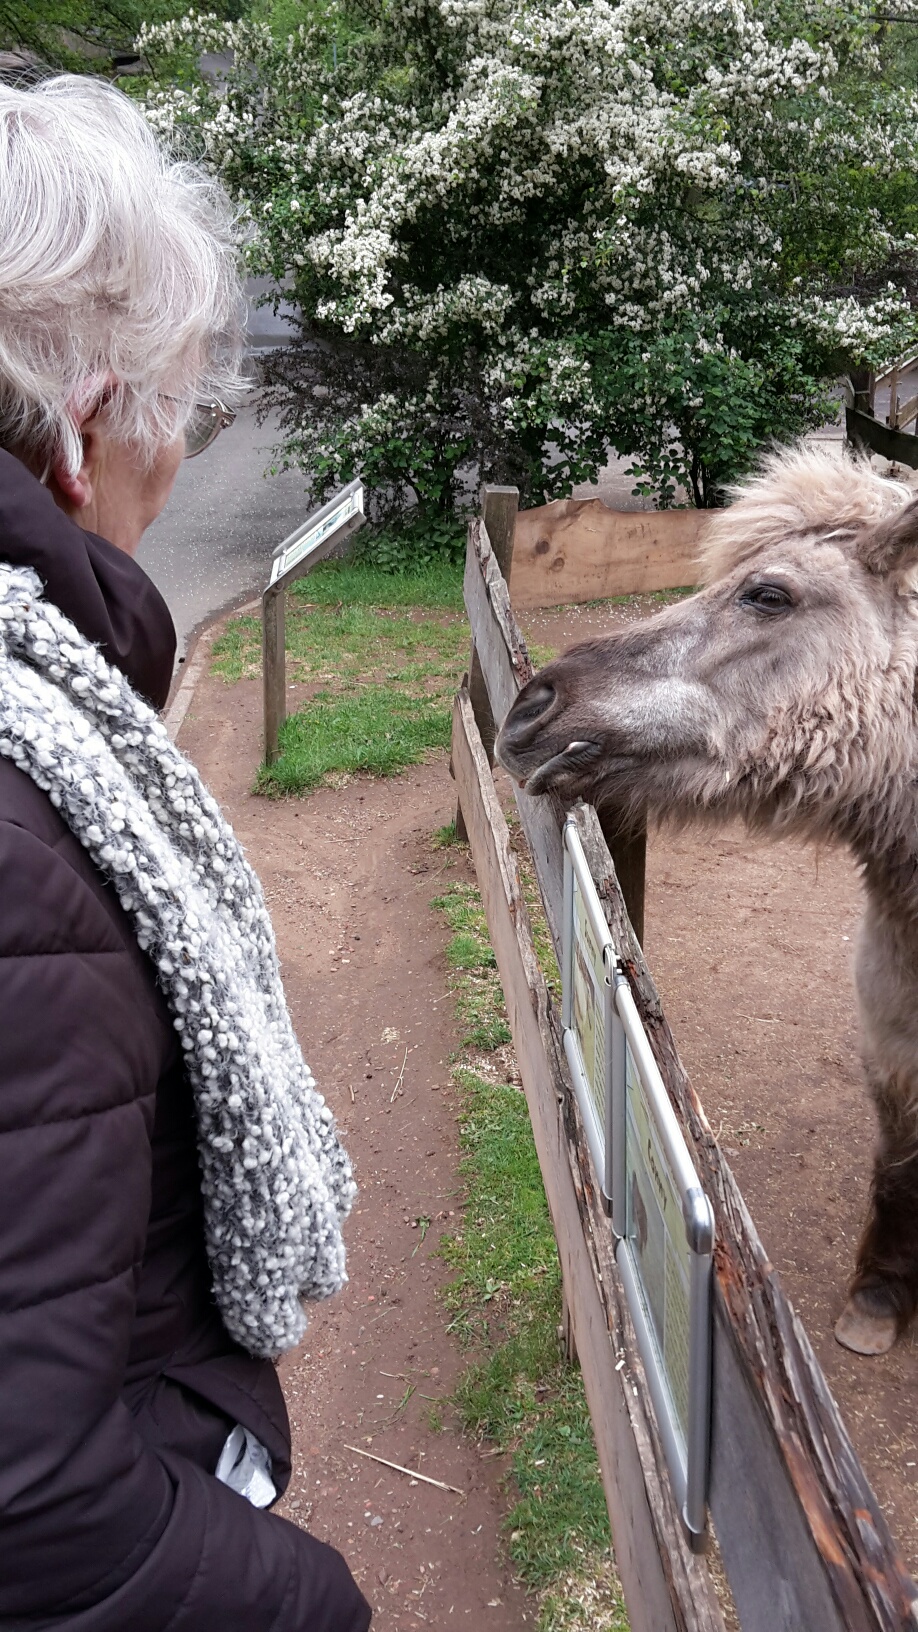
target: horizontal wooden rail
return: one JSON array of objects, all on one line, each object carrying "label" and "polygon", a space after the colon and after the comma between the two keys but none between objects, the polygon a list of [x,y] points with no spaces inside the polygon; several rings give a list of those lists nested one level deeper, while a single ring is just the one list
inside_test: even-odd
[{"label": "horizontal wooden rail", "polygon": [[889,426],[858,408],[846,407],[846,440],[855,447],[874,453],[893,462],[918,468],[918,436]]},{"label": "horizontal wooden rail", "polygon": [[[470,525],[464,584],[465,601],[481,668],[495,720],[501,723],[521,688],[535,672],[513,614],[506,584],[492,552],[484,524],[479,521]],[[563,854],[561,836],[562,807],[553,796],[533,800],[514,786],[519,814],[534,861],[549,927],[556,953],[561,950]]]},{"label": "horizontal wooden rail", "polygon": [[[613,865],[593,810],[579,805],[575,814],[606,914],[667,1089],[715,1212],[714,1350],[710,1504],[714,1526],[743,1632],[896,1632],[918,1626],[918,1590],[905,1569],[814,1354],[773,1269],[682,1066],[650,974],[630,927]],[[466,602],[495,718],[500,720],[532,668],[483,528],[471,529],[466,571]],[[556,948],[559,944],[562,905],[561,806],[552,796],[533,800],[517,789],[516,798]],[[594,1180],[569,1094],[563,1099],[576,1189],[589,1194]],[[608,1318],[617,1278],[610,1256],[602,1268],[601,1295]],[[480,838],[471,840],[486,902],[494,892],[483,861]],[[515,1042],[520,1032],[519,1009],[509,1003]],[[608,1225],[592,1222],[594,1240]]]}]

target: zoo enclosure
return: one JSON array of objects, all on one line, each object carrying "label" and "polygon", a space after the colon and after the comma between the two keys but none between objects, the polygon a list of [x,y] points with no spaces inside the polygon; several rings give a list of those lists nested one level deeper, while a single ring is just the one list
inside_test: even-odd
[{"label": "zoo enclosure", "polygon": [[[905,1570],[811,1347],[768,1261],[752,1220],[687,1077],[628,914],[614,863],[594,809],[578,804],[573,813],[615,946],[676,1116],[715,1215],[709,1509],[728,1595],[715,1588],[716,1562],[691,1552],[673,1495],[649,1391],[614,1258],[614,1244],[564,1055],[560,1019],[537,962],[511,839],[492,774],[493,730],[533,671],[506,585],[520,581],[513,559],[515,490],[485,489],[482,518],[470,524],[464,593],[474,639],[470,672],[454,703],[452,765],[501,979],[561,1261],[566,1311],[592,1417],[616,1555],[633,1632],[724,1632],[724,1595],[743,1632],[888,1632],[918,1627],[918,1589]],[[562,826],[566,813],[556,796],[533,799],[514,789],[519,820],[529,846],[556,955],[562,940]]]}]

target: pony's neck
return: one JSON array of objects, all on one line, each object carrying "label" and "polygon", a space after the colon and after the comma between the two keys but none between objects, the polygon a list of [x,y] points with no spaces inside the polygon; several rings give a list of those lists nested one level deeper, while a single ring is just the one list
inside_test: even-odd
[{"label": "pony's neck", "polygon": [[918,801],[914,784],[910,776],[899,801],[889,796],[878,809],[861,811],[844,835],[860,866],[866,890],[874,912],[905,927],[910,924],[918,939]]}]

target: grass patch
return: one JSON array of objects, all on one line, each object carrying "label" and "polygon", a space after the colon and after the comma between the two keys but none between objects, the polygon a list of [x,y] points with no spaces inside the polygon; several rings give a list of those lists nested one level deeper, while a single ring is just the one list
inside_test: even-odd
[{"label": "grass patch", "polygon": [[[611,1558],[608,1520],[590,1421],[579,1371],[566,1362],[557,1336],[561,1310],[560,1268],[525,1099],[514,1083],[498,1079],[494,1051],[509,1040],[502,994],[478,891],[470,884],[457,879],[435,902],[452,932],[447,954],[465,1053],[454,1073],[461,1097],[462,1176],[466,1190],[462,1229],[440,1247],[454,1274],[446,1295],[453,1330],[468,1344],[473,1357],[452,1398],[465,1427],[509,1451],[517,1498],[506,1522],[510,1555],[523,1581],[540,1595],[539,1632],[627,1632],[627,1621]],[[433,841],[439,845],[457,841],[443,829]]]},{"label": "grass patch", "polygon": [[[452,933],[447,950],[447,960],[454,973],[453,986],[462,1047],[489,1052],[511,1042],[500,982],[478,891],[474,886],[456,880],[446,892],[433,902],[434,907],[443,912]],[[441,844],[443,829],[434,841]],[[454,827],[452,842],[456,842]]]},{"label": "grass patch", "polygon": [[280,756],[270,767],[264,765],[257,774],[256,791],[273,794],[299,793],[320,785],[332,774],[365,772],[379,776],[392,776],[409,765],[420,763],[429,750],[448,747],[450,739],[450,714],[438,700],[420,700],[388,685],[368,686],[353,694],[338,696],[321,693],[286,721],[279,736]]},{"label": "grass patch", "polygon": [[331,607],[340,603],[378,607],[419,607],[459,612],[463,610],[462,582],[464,568],[442,561],[435,561],[417,569],[393,574],[367,561],[344,559],[320,563],[306,576],[295,583],[290,593],[292,600]]},{"label": "grass patch", "polygon": [[[316,681],[343,689],[359,678],[373,675],[414,685],[429,679],[455,681],[456,665],[467,660],[468,630],[456,621],[412,616],[410,612],[355,603],[331,607],[290,605],[286,617],[286,663],[288,684]],[[261,624],[257,618],[233,618],[213,648],[213,670],[229,682],[261,676]]]},{"label": "grass patch", "polygon": [[[348,561],[322,563],[288,595],[286,618],[286,664],[288,684],[307,686],[313,691],[289,717],[281,733],[279,760],[259,772],[255,790],[269,794],[304,793],[334,776],[358,773],[393,775],[449,743],[452,695],[469,656],[468,626],[454,613],[461,604],[461,573],[441,561],[393,576],[371,563]],[[261,676],[261,623],[256,617],[232,618],[213,648],[212,667],[228,684]]]},{"label": "grass patch", "polygon": [[[286,604],[286,683],[315,689],[289,717],[280,737],[280,755],[275,764],[258,772],[256,791],[269,794],[305,793],[333,776],[359,773],[391,775],[422,760],[428,751],[448,746],[453,693],[469,658],[468,624],[455,613],[461,606],[461,573],[441,560],[396,575],[360,559],[323,563],[292,587]],[[262,676],[261,620],[241,615],[230,620],[212,649],[212,670],[230,684]],[[535,653],[537,664],[551,654]]]}]

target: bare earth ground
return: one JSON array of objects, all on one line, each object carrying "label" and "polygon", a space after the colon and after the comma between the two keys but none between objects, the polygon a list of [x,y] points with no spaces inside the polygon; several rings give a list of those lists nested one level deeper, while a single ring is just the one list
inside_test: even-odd
[{"label": "bare earth ground", "polygon": [[[842,1307],[866,1203],[874,1134],[873,1112],[863,1088],[858,1055],[852,968],[862,892],[853,863],[844,851],[817,853],[796,843],[751,839],[737,826],[718,832],[652,833],[648,846],[645,951],[684,1062],[730,1162],[764,1244],[809,1335],[866,1470],[910,1569],[918,1573],[918,1327],[886,1358],[857,1358],[835,1343],[831,1328]],[[526,635],[556,649],[601,633],[634,614],[623,608],[593,607],[530,615]]]},{"label": "bare earth ground", "polygon": [[[288,997],[307,1059],[327,1097],[355,1163],[361,1193],[347,1230],[350,1284],[339,1297],[314,1309],[305,1343],[281,1368],[294,1436],[294,1478],[280,1511],[343,1550],[372,1605],[380,1632],[405,1632],[422,1624],[513,1632],[535,1623],[535,1606],[513,1582],[500,1554],[499,1529],[508,1504],[500,1485],[500,1458],[484,1454],[450,1425],[435,1433],[427,1419],[437,1400],[450,1393],[464,1362],[436,1293],[448,1276],[435,1251],[442,1233],[455,1227],[459,1188],[456,1113],[450,1084],[449,1053],[456,1045],[443,951],[448,933],[429,903],[441,890],[446,866],[468,868],[464,855],[432,849],[431,834],[452,818],[456,799],[443,757],[388,782],[358,778],[342,789],[326,788],[303,799],[271,801],[250,794],[260,755],[261,683],[206,677],[198,686],[179,739],[226,810],[263,881],[276,928]],[[464,1495],[416,1482],[345,1449],[352,1445],[442,1480]]]},{"label": "bare earth ground", "polygon": [[[344,1549],[375,1608],[379,1628],[462,1625],[511,1632],[535,1621],[535,1611],[501,1562],[498,1532],[507,1504],[495,1462],[455,1431],[433,1432],[426,1417],[433,1399],[448,1394],[463,1363],[436,1295],[447,1274],[434,1252],[457,1201],[455,1108],[449,1086],[448,1054],[455,1043],[443,955],[446,933],[430,908],[449,855],[431,849],[429,835],[453,816],[455,794],[442,756],[388,783],[362,779],[297,800],[270,802],[249,794],[259,754],[260,686],[202,680],[179,738],[227,809],[267,887],[299,1035],[355,1158],[362,1196],[348,1230],[351,1284],[341,1297],[315,1310],[306,1344],[283,1368],[294,1431],[295,1477],[282,1511]],[[772,1258],[812,1342],[909,1567],[918,1572],[918,1342],[914,1336],[880,1359],[858,1359],[835,1345],[831,1326],[841,1306],[866,1200],[874,1127],[858,1064],[851,968],[861,889],[848,856],[759,841],[732,830],[652,835],[649,847],[646,949],[678,1046]],[[629,609],[602,607],[529,615],[525,632],[543,646],[563,647],[635,615]],[[464,1498],[410,1481],[346,1450],[360,1446],[458,1486]],[[433,1220],[423,1240],[416,1219]]]}]

